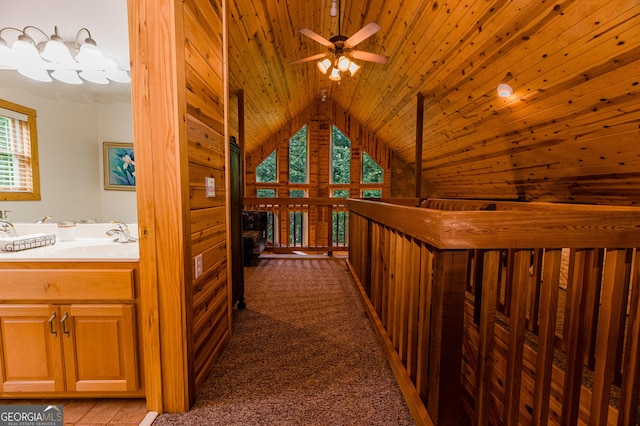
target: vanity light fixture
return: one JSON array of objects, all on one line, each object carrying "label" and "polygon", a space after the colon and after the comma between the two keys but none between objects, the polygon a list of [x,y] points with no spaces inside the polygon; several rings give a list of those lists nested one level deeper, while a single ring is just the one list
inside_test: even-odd
[{"label": "vanity light fixture", "polygon": [[[17,28],[7,27],[0,29],[0,69],[14,69],[26,77],[43,82],[50,82],[54,79],[70,84],[82,84],[83,80],[102,85],[112,82],[130,83],[131,79],[127,71],[118,68],[117,64],[113,59],[105,57],[98,47],[87,28],[82,28],[78,31],[74,40],[69,42],[62,39],[58,33],[58,28],[54,26],[54,33],[50,36],[38,27],[32,26],[26,26],[21,30]],[[18,34],[11,47],[3,37],[5,31],[11,31]]]},{"label": "vanity light fixture", "polygon": [[497,92],[500,97],[503,97],[507,98],[513,95],[513,89],[507,84],[502,83],[497,86]]}]

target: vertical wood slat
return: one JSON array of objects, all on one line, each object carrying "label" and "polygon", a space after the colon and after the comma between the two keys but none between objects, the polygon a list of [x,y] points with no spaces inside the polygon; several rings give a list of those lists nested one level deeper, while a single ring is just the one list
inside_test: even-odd
[{"label": "vertical wood slat", "polygon": [[562,415],[560,421],[562,425],[576,425],[578,421],[583,364],[582,362],[584,350],[584,333],[581,332],[585,314],[585,296],[582,284],[588,263],[593,254],[592,250],[581,249],[577,250],[571,249],[570,254],[570,262],[573,266],[569,271],[568,283],[567,304],[569,311],[568,321],[565,320],[565,332],[562,343],[566,345],[566,365],[562,401]]},{"label": "vertical wood slat", "polygon": [[633,264],[633,269],[631,281],[632,283],[629,314],[627,322],[627,332],[626,347],[624,356],[620,403],[618,421],[618,426],[626,426],[634,423],[637,419],[638,401],[640,393],[640,339],[636,338],[640,335],[640,250],[636,249]]},{"label": "vertical wood slat", "polygon": [[397,268],[397,291],[396,306],[398,307],[396,315],[396,327],[398,346],[398,352],[400,357],[406,368],[408,344],[409,308],[409,300],[410,288],[413,284],[410,280],[410,264],[408,264],[406,259],[411,258],[411,249],[409,237],[398,234],[398,242],[399,248],[396,259],[398,263]]},{"label": "vertical wood slat", "polygon": [[559,281],[562,251],[561,249],[545,250],[543,259],[544,269],[541,283],[540,300],[541,311],[538,335],[538,355],[536,361],[536,379],[534,387],[533,406],[533,424],[544,426],[548,424],[549,410],[549,403],[551,396],[551,388],[554,346],[558,304]]},{"label": "vertical wood slat", "polygon": [[521,389],[522,363],[524,347],[524,341],[526,326],[526,314],[529,274],[530,250],[513,250],[510,265],[513,279],[511,283],[511,303],[509,323],[509,339],[505,391],[504,414],[505,424],[514,425],[519,424],[519,406]]},{"label": "vertical wood slat", "polygon": [[427,410],[435,424],[458,424],[460,407],[460,391],[461,385],[460,378],[463,324],[464,320],[464,306],[465,278],[467,274],[467,252],[463,250],[455,250],[445,251],[437,250],[434,269],[434,274],[432,306],[432,318],[430,336],[431,341],[430,350],[430,371],[428,379],[428,399]]},{"label": "vertical wood slat", "polygon": [[417,345],[418,357],[417,361],[415,386],[425,406],[427,405],[428,389],[428,379],[430,371],[430,354],[429,349],[430,345],[431,313],[433,285],[433,275],[434,253],[426,244],[420,244],[419,294],[418,340]]},{"label": "vertical wood slat", "polygon": [[[628,290],[630,262],[630,249],[607,249],[605,260],[605,266],[602,289],[601,308],[598,324],[598,340],[596,350],[596,361],[592,393],[590,425],[594,426],[606,424],[608,413],[611,387],[615,374],[618,343],[622,341],[620,334],[620,324],[623,320],[620,313],[620,307],[626,306],[626,299]],[[621,310],[626,313],[626,308]]]},{"label": "vertical wood slat", "polygon": [[498,290],[498,280],[500,257],[500,251],[494,250],[483,252],[477,250],[476,263],[482,262],[482,267],[481,285],[476,285],[476,289],[481,289],[482,294],[480,298],[476,295],[476,302],[481,299],[482,303],[479,307],[479,324],[480,340],[478,350],[478,362],[476,382],[476,396],[474,425],[479,426],[489,425],[489,416],[491,385],[493,362],[494,332],[496,312],[496,294]]},{"label": "vertical wood slat", "polygon": [[416,378],[418,351],[418,342],[420,305],[419,295],[420,297],[420,269],[421,265],[420,260],[420,244],[415,240],[411,239],[409,243],[410,244],[408,265],[410,269],[407,278],[409,285],[407,322],[408,320],[407,331],[407,350],[406,367],[409,374],[415,384]]}]

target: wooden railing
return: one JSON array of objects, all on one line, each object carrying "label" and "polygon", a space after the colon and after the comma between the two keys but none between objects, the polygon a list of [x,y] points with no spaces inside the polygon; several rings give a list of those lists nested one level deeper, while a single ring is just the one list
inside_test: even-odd
[{"label": "wooden railing", "polygon": [[267,250],[277,253],[290,253],[296,251],[326,251],[330,253],[334,251],[346,251],[349,243],[348,239],[349,219],[345,198],[243,198],[244,210],[267,211],[269,224],[268,233]]},{"label": "wooden railing", "polygon": [[640,384],[640,208],[436,200],[423,203],[424,208],[389,205],[367,201],[349,200],[350,222],[349,264],[404,396],[418,424],[460,425],[462,407],[474,425],[539,425],[554,424],[637,425]]}]

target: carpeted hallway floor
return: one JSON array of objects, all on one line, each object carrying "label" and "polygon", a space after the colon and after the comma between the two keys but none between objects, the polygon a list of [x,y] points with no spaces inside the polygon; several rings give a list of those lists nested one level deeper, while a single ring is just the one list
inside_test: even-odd
[{"label": "carpeted hallway floor", "polygon": [[412,425],[413,421],[373,331],[343,259],[323,258],[296,259],[266,258],[245,269],[245,296],[247,307],[244,311],[234,311],[234,334],[218,361],[192,409],[185,414],[163,414],[156,419],[153,426],[166,425]]}]

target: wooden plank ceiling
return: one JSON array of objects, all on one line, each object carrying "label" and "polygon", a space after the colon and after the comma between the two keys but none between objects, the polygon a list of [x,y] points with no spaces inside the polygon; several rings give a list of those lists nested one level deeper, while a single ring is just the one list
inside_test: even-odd
[{"label": "wooden plank ceiling", "polygon": [[[408,0],[341,0],[341,34],[349,37],[370,21],[378,22],[382,29],[358,45],[358,49],[391,57],[386,65],[358,61],[362,68],[354,77],[343,77],[339,84],[319,72],[315,61],[291,66],[291,61],[327,51],[323,46],[298,32],[307,27],[328,39],[338,33],[338,18],[330,16],[331,0],[230,0],[230,91],[244,91],[246,126],[245,150],[250,153],[309,105],[319,101],[323,88],[327,96],[372,131],[410,165],[415,162],[416,108],[418,91],[425,96],[423,176],[437,188],[435,195],[464,198],[488,198],[624,204],[640,203],[640,2],[636,0],[558,0],[554,2],[535,0]],[[515,89],[511,98],[497,97],[497,84],[508,83]]]}]

